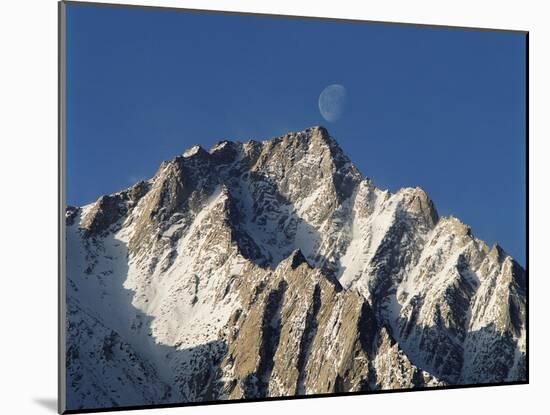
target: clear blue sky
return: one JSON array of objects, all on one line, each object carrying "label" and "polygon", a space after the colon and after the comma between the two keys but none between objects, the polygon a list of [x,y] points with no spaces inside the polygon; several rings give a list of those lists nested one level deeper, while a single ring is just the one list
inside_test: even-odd
[{"label": "clear blue sky", "polygon": [[[455,215],[471,226],[475,234],[489,243],[498,242],[521,263],[525,265],[525,35],[518,33],[498,32],[234,15],[206,14],[153,9],[113,8],[71,4],[67,12],[67,203],[82,205],[153,175],[162,160],[170,159],[197,143],[206,148],[222,139],[264,139],[316,125],[325,125],[365,176],[371,177],[378,186],[394,191],[405,186],[420,186],[428,192],[442,215]],[[317,104],[320,91],[333,82],[344,85],[348,93],[345,111],[337,122],[329,123],[321,117]]]}]

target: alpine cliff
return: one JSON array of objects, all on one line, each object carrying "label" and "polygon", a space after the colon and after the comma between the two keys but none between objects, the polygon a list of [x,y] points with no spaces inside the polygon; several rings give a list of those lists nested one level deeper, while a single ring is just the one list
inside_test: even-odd
[{"label": "alpine cliff", "polygon": [[83,207],[67,207],[67,392],[69,409],[175,403],[250,398],[519,381],[526,380],[526,272],[497,245],[490,247],[474,236],[471,229],[454,217],[440,217],[428,195],[421,188],[404,188],[395,193],[380,189],[362,175],[324,128],[316,127],[265,141],[220,142],[207,151],[198,145],[160,166],[154,177]]}]

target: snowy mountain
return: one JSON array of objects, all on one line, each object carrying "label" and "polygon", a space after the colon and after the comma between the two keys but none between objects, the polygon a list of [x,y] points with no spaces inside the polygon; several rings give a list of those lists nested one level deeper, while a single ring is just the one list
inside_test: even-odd
[{"label": "snowy mountain", "polygon": [[526,272],[498,246],[489,247],[456,218],[440,218],[431,200],[421,188],[406,188],[394,193],[378,189],[369,178],[364,178],[324,128],[317,127],[265,141],[219,142],[208,151],[196,146],[161,166],[153,178],[79,208],[67,207],[67,405],[70,409],[204,401],[526,380]]}]

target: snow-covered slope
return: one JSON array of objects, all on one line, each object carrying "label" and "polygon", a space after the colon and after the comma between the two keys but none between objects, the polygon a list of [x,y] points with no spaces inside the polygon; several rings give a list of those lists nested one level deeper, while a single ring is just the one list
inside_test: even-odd
[{"label": "snow-covered slope", "polygon": [[488,247],[456,218],[440,218],[428,196],[420,189],[405,188],[394,194],[376,188],[372,181],[363,177],[323,127],[316,127],[265,141],[220,142],[208,151],[196,146],[161,166],[154,177],[113,195],[103,196],[90,206],[67,208],[67,301],[68,305],[67,372],[68,407],[74,409],[273,396],[525,380],[526,376],[525,325],[525,271],[498,246]]}]

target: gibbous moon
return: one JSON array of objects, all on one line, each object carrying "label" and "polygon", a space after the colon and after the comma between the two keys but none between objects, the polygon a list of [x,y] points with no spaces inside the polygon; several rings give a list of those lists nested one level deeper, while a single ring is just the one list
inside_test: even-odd
[{"label": "gibbous moon", "polygon": [[345,104],[346,92],[344,86],[337,84],[333,84],[326,87],[320,94],[318,103],[320,112],[324,119],[330,122],[335,122],[342,116]]}]

